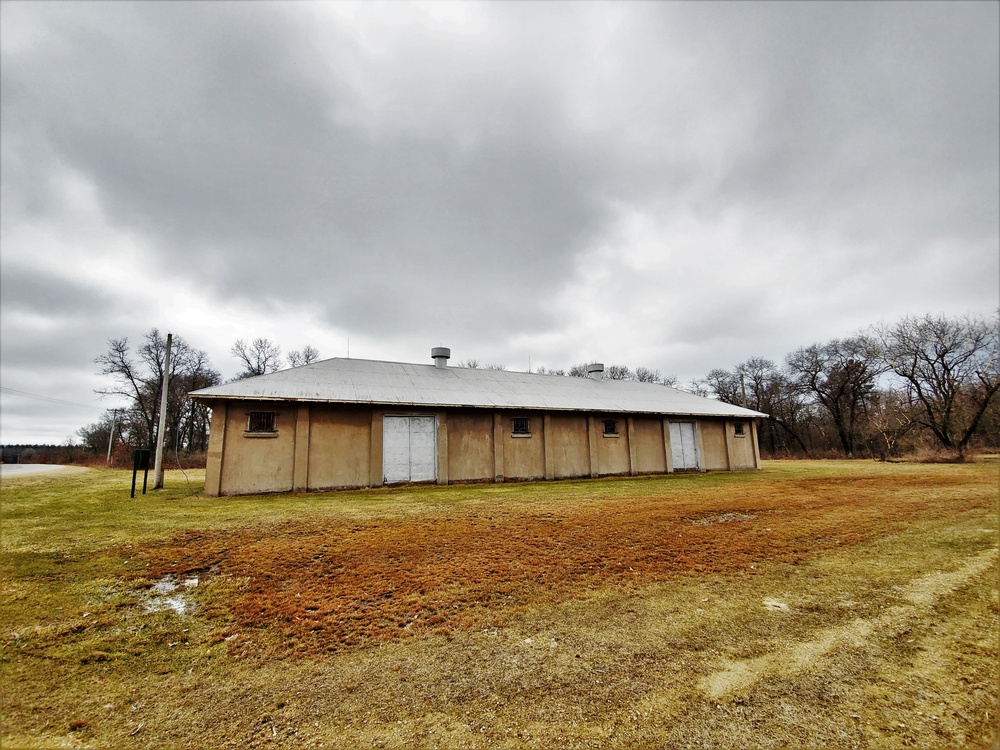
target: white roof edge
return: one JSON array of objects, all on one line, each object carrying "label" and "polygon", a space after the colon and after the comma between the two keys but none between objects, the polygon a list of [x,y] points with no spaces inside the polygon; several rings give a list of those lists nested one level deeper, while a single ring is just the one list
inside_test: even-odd
[{"label": "white roof edge", "polygon": [[518,410],[733,418],[759,418],[766,414],[665,386],[655,384],[502,371],[368,360],[333,358],[304,366],[197,390],[187,395],[202,402],[211,400],[378,405],[390,408]]},{"label": "white roof edge", "polygon": [[384,401],[343,400],[315,398],[292,398],[273,396],[232,396],[200,395],[198,391],[188,393],[189,398],[208,401],[226,401],[285,402],[290,401],[323,404],[384,406],[389,407],[433,409],[486,409],[510,411],[590,411],[604,413],[686,416],[702,416],[758,418],[770,415],[718,401],[714,403],[730,406],[741,411],[699,412],[686,410],[656,411],[631,410],[619,408],[584,409],[575,407],[496,405],[474,405],[454,403],[435,403]]}]

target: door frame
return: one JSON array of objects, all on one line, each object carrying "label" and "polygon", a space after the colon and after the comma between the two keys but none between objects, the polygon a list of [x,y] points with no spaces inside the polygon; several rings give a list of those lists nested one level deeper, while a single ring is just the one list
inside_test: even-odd
[{"label": "door frame", "polygon": [[[702,471],[703,453],[700,437],[700,425],[697,419],[690,419],[688,420],[668,420],[668,433],[670,437],[671,461],[672,468],[674,472],[681,471]],[[694,451],[695,465],[679,467],[673,459],[674,451],[674,443],[672,431],[672,426],[676,424],[678,427],[678,437],[681,441],[680,449],[683,456],[683,437],[680,433],[681,425],[691,425]]]},{"label": "door frame", "polygon": [[[439,420],[436,414],[414,413],[384,412],[382,416],[382,484],[429,483],[436,483],[439,475],[437,437]],[[407,420],[409,441],[407,447],[407,479],[389,480],[386,473],[386,456],[385,425],[388,418]],[[432,420],[431,436],[432,454],[430,458],[432,469],[432,477],[413,481],[412,476],[412,418],[423,418]]]}]

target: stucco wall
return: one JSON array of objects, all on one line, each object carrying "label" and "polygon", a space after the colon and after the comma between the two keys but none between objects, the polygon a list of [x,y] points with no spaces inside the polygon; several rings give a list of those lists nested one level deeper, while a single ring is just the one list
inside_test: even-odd
[{"label": "stucco wall", "polygon": [[667,472],[666,453],[664,445],[663,420],[658,417],[634,417],[633,422],[633,437],[634,443],[633,450],[636,465],[633,472],[637,474]]},{"label": "stucco wall", "polygon": [[743,425],[743,435],[735,435],[735,426],[738,422],[730,421],[726,423],[726,428],[729,445],[729,469],[734,470],[743,470],[757,468],[756,455],[754,449],[755,442],[754,423],[748,420],[738,423]]},{"label": "stucco wall", "polygon": [[[227,411],[221,472],[221,493],[226,494],[245,494],[288,491],[292,489],[297,408],[267,403],[242,402],[230,405]],[[249,411],[269,411],[275,413],[276,434],[272,437],[256,436],[246,432]]]},{"label": "stucco wall", "polygon": [[450,412],[448,416],[448,481],[469,481],[492,480],[494,476],[493,416],[491,412],[480,413],[474,412]]},{"label": "stucco wall", "polygon": [[[214,402],[205,489],[206,494],[245,494],[310,489],[374,486],[382,484],[382,420],[385,413],[403,413],[378,407],[317,404],[276,405],[272,402]],[[665,446],[664,417],[638,416],[471,410],[465,410],[422,412],[437,419],[437,481],[442,483],[512,479],[564,478],[604,475],[669,472],[669,440]],[[755,422],[743,421],[745,437],[736,436],[732,419],[697,419],[697,438],[701,470],[759,469]],[[275,436],[258,436],[246,432],[249,411],[273,411],[276,415]],[[529,419],[530,436],[513,436],[512,421],[516,417]],[[603,419],[617,420],[618,437],[605,437]]]},{"label": "stucco wall", "polygon": [[[592,423],[595,434],[594,444],[597,452],[597,475],[611,475],[628,474],[630,470],[630,460],[628,438],[628,427],[627,418],[622,415],[598,415]],[[609,436],[604,434],[604,420],[615,420],[618,432],[617,436]]]},{"label": "stucco wall", "polygon": [[371,433],[371,410],[367,408],[312,406],[310,410],[310,431],[308,457],[308,488],[313,489],[366,486],[369,480]]},{"label": "stucco wall", "polygon": [[550,417],[548,421],[548,427],[544,438],[546,442],[546,459],[551,462],[551,466],[546,466],[546,475],[555,478],[565,478],[589,476],[591,472],[589,443],[588,438],[588,420],[586,416],[557,414]]},{"label": "stucco wall", "polygon": [[[541,478],[545,476],[543,421],[542,414],[537,412],[512,412],[503,414],[500,432],[503,443],[503,477],[511,479],[524,479]],[[512,435],[512,421],[514,417],[528,418],[531,433],[528,437]]]},{"label": "stucco wall", "polygon": [[700,425],[703,454],[701,458],[701,468],[705,470],[728,470],[728,452],[726,443],[725,422],[701,419]]},{"label": "stucco wall", "polygon": [[227,409],[229,404],[223,400],[209,403],[211,411],[211,419],[209,441],[206,458],[206,464],[205,495],[214,497],[220,495],[221,474],[224,452],[224,444]]}]

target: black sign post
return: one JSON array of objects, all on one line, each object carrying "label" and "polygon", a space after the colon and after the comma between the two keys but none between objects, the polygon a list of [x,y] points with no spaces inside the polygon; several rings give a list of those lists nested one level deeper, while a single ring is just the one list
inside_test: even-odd
[{"label": "black sign post", "polygon": [[144,477],[142,490],[142,494],[146,495],[150,455],[151,451],[148,449],[135,449],[133,459],[133,473],[131,489],[131,498],[135,498],[136,481],[138,469],[144,470]]}]

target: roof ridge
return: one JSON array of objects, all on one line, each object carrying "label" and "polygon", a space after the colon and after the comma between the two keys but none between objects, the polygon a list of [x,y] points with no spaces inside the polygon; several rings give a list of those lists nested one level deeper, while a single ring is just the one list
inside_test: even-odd
[{"label": "roof ridge", "polygon": [[765,415],[761,413],[659,384],[568,376],[549,376],[545,373],[454,367],[441,368],[431,364],[335,357],[315,363],[193,391],[190,397],[203,400],[255,400],[352,404],[383,404],[421,408],[480,408],[703,416],[746,418]]}]

